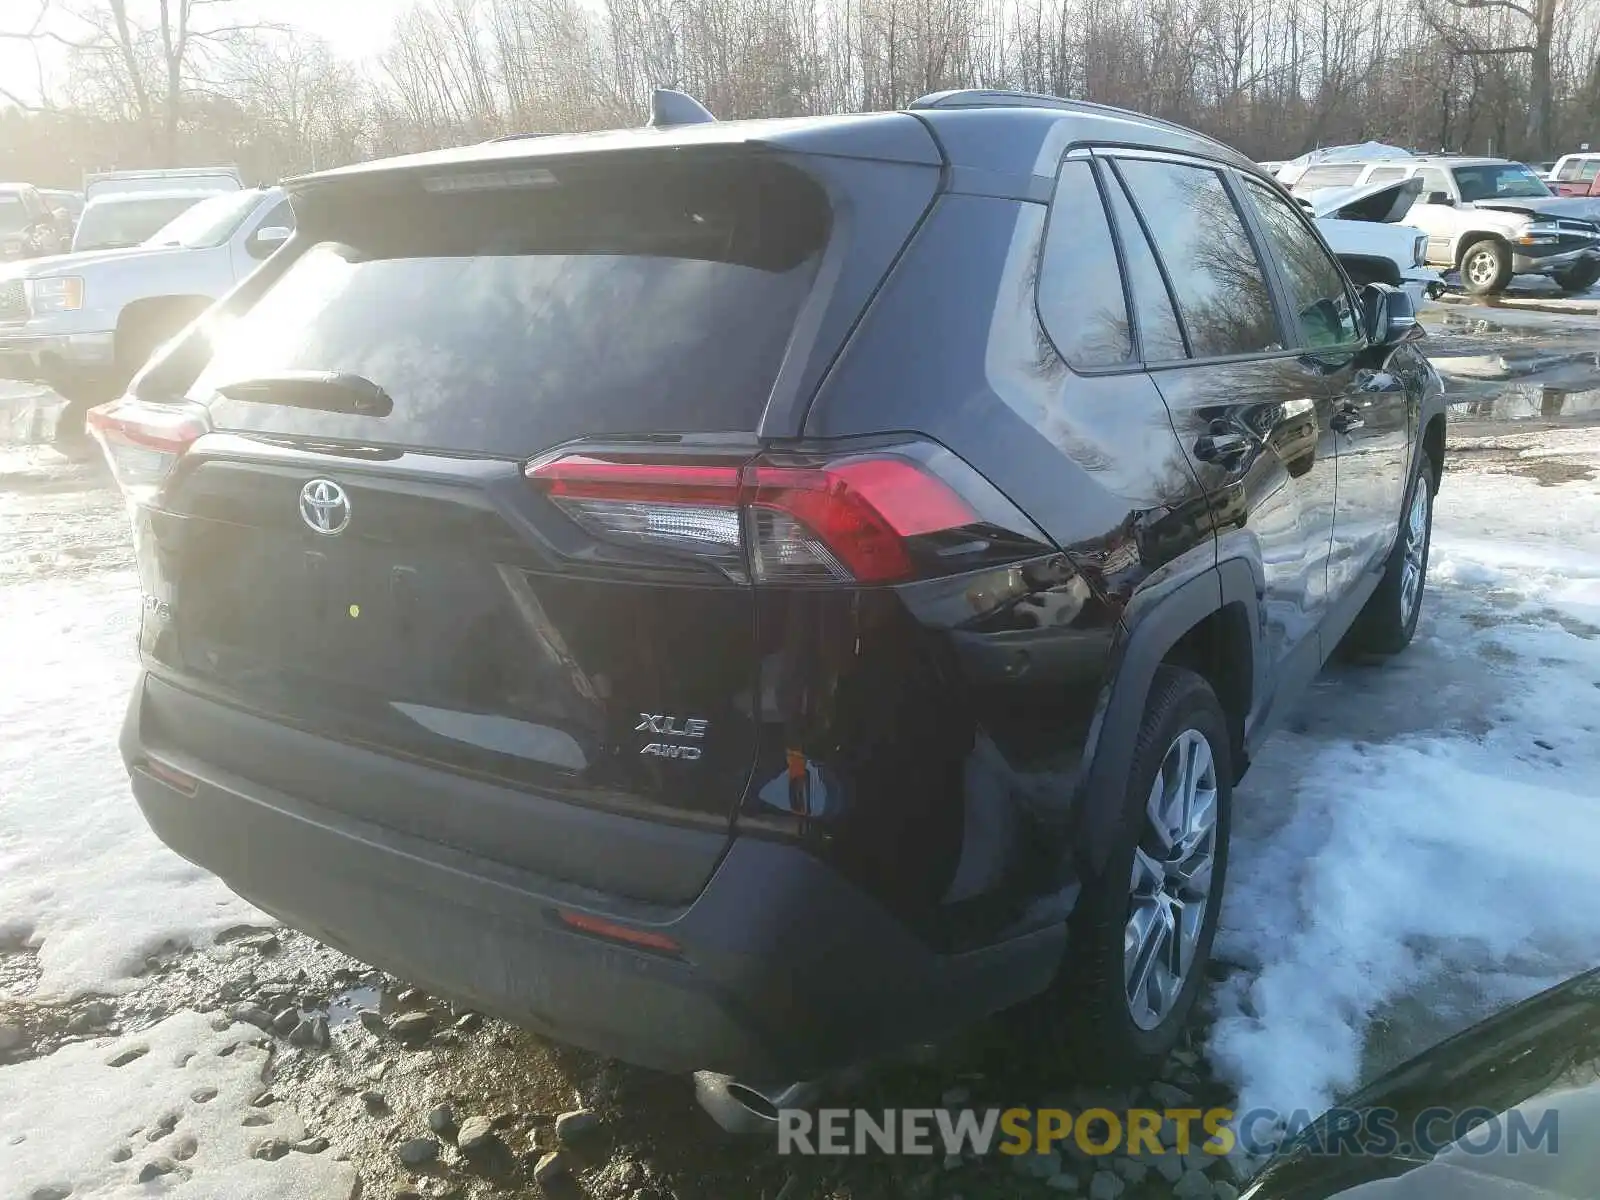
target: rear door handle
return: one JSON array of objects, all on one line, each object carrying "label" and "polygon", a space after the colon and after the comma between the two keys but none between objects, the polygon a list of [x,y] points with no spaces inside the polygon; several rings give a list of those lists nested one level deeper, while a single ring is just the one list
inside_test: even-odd
[{"label": "rear door handle", "polygon": [[1365,421],[1360,412],[1351,404],[1345,404],[1331,417],[1330,424],[1335,432],[1346,433],[1365,427]]},{"label": "rear door handle", "polygon": [[1224,462],[1241,458],[1251,447],[1251,439],[1235,431],[1203,435],[1194,445],[1194,455],[1200,460],[1210,462]]}]

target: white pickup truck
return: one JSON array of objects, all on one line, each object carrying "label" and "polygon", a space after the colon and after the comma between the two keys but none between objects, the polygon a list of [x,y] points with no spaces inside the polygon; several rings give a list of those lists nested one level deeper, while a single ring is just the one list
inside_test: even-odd
[{"label": "white pickup truck", "polygon": [[1421,196],[1407,214],[1406,221],[1427,233],[1427,263],[1444,271],[1459,270],[1461,285],[1473,294],[1493,294],[1504,290],[1515,275],[1545,275],[1567,292],[1584,291],[1600,280],[1600,198],[1556,196],[1525,164],[1490,158],[1405,156],[1346,161],[1329,158],[1279,173],[1279,180],[1295,194],[1316,203],[1327,189],[1406,180],[1420,180]]},{"label": "white pickup truck", "polygon": [[156,349],[247,276],[292,235],[295,217],[283,190],[271,187],[218,194],[188,209],[139,246],[117,250],[53,256],[0,267],[0,378],[37,380],[52,387],[78,411],[116,395]]}]

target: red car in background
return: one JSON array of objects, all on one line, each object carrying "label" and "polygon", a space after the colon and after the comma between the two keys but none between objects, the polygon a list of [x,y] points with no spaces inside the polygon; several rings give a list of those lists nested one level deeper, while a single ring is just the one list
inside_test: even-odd
[{"label": "red car in background", "polygon": [[1567,154],[1558,159],[1548,179],[1549,185],[1559,196],[1600,196],[1600,158],[1600,152],[1592,153]]}]

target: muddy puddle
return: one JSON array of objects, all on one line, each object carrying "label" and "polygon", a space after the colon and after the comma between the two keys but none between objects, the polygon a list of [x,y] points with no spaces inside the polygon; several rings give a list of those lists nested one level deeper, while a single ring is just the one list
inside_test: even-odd
[{"label": "muddy puddle", "polygon": [[1596,375],[1595,386],[1571,390],[1562,386],[1537,383],[1501,383],[1491,395],[1458,400],[1451,399],[1450,417],[1484,421],[1507,422],[1531,420],[1600,419],[1600,375]]}]

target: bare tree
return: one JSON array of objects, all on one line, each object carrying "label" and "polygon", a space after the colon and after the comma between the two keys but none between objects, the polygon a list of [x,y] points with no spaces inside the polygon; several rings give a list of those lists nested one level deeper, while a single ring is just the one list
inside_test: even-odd
[{"label": "bare tree", "polygon": [[[897,107],[926,92],[959,87],[1019,87],[1129,107],[1195,126],[1260,157],[1288,157],[1321,144],[1376,138],[1419,149],[1467,149],[1544,155],[1559,143],[1595,140],[1600,103],[1600,0],[1426,0],[1398,7],[1387,0],[509,0],[414,0],[397,18],[370,79],[336,58],[326,44],[242,19],[243,0],[6,0],[18,12],[0,36],[68,59],[46,102],[24,94],[21,82],[0,81],[13,114],[0,128],[0,145],[28,161],[57,161],[64,175],[84,156],[118,160],[136,154],[163,163],[235,147],[266,175],[357,157],[472,141],[505,132],[552,132],[626,125],[642,120],[652,86],[669,85],[692,91],[723,119]],[[72,126],[72,156],[50,145]]]},{"label": "bare tree", "polygon": [[1543,158],[1549,151],[1554,130],[1554,96],[1552,82],[1552,63],[1562,0],[1445,0],[1443,7],[1428,8],[1429,18],[1458,57],[1481,58],[1528,55],[1529,66],[1526,138],[1536,155]]}]

